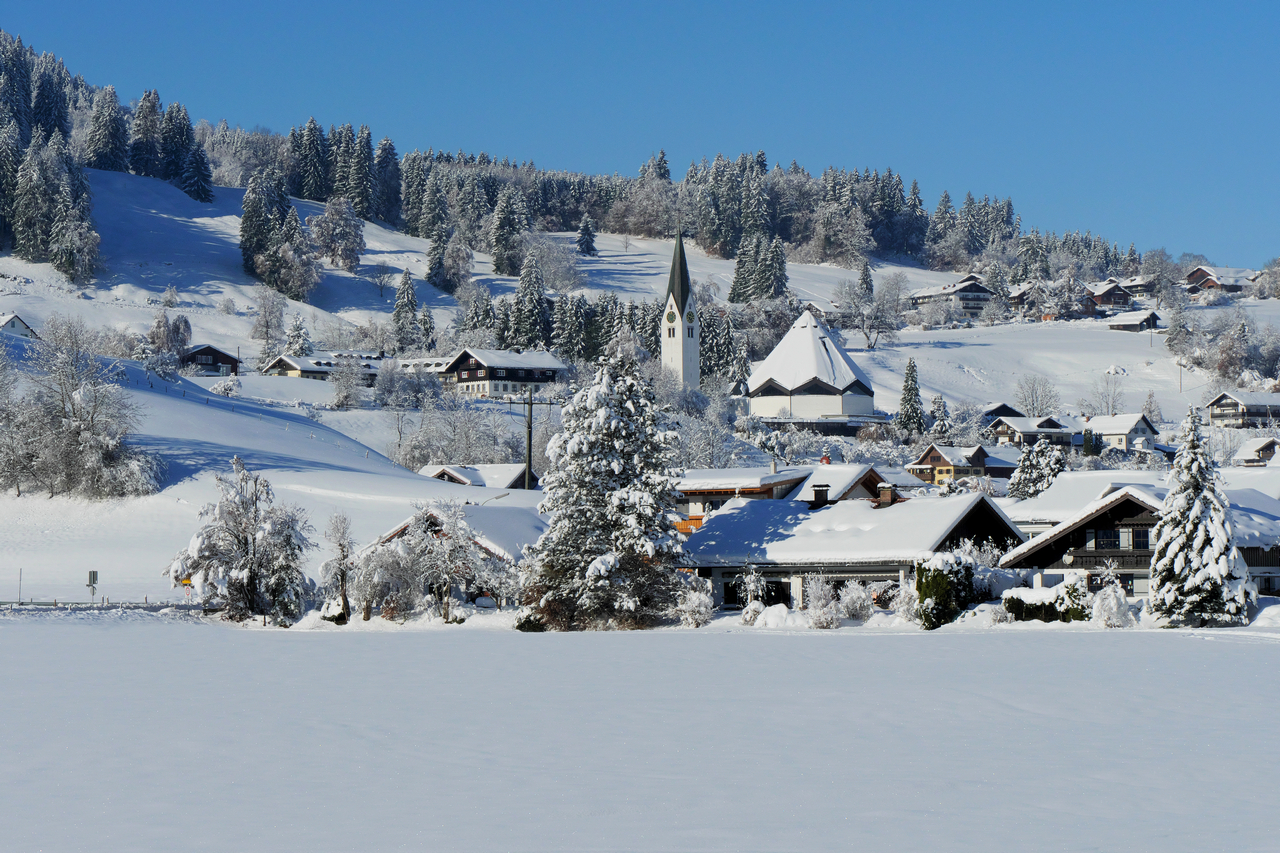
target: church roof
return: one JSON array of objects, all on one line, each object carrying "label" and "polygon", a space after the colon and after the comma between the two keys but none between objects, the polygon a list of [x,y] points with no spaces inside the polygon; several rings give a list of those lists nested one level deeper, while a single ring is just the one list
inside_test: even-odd
[{"label": "church roof", "polygon": [[674,296],[677,308],[682,315],[685,311],[691,294],[691,284],[681,235],[677,235],[669,279],[668,294]]},{"label": "church roof", "polygon": [[838,393],[856,389],[867,395],[873,394],[871,382],[840,345],[833,340],[828,330],[813,314],[806,310],[793,324],[791,328],[766,359],[751,375],[748,381],[749,392],[754,395],[771,381],[787,392],[793,392],[815,380]]}]

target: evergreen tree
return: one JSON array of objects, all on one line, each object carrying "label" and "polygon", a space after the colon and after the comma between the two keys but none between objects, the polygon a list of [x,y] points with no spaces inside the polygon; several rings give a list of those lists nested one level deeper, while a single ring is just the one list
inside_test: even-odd
[{"label": "evergreen tree", "polygon": [[160,102],[157,90],[150,90],[144,93],[134,114],[131,130],[129,149],[129,157],[130,169],[134,174],[147,177],[159,177],[161,170],[160,150],[161,130]]},{"label": "evergreen tree", "polygon": [[19,146],[17,125],[11,120],[0,118],[0,248],[6,247],[13,232],[13,219],[17,193],[18,173],[23,157]]},{"label": "evergreen tree", "polygon": [[86,164],[92,168],[113,171],[128,171],[128,131],[113,86],[108,86],[95,97],[89,133],[86,143]]},{"label": "evergreen tree", "polygon": [[353,273],[358,266],[360,254],[366,250],[363,234],[363,222],[355,213],[351,205],[344,197],[329,198],[323,215],[308,217],[307,224],[322,254],[328,257],[331,263]]},{"label": "evergreen tree", "polygon": [[896,421],[898,429],[912,437],[922,435],[925,431],[924,412],[919,390],[916,364],[913,358],[909,358],[905,371],[899,412]]},{"label": "evergreen tree", "polygon": [[435,171],[427,178],[423,191],[418,221],[418,234],[424,236],[432,235],[437,228],[447,226],[449,220],[447,194],[440,171]]},{"label": "evergreen tree", "polygon": [[289,355],[296,356],[309,356],[315,351],[308,331],[305,325],[301,314],[295,314],[290,327],[287,332],[284,352]]},{"label": "evergreen tree", "polygon": [[1217,473],[1200,433],[1200,417],[1192,406],[1181,428],[1180,445],[1169,478],[1169,489],[1151,536],[1153,549],[1150,572],[1149,610],[1177,625],[1246,623],[1248,602],[1256,597],[1256,589],[1236,548],[1230,506],[1220,488]]},{"label": "evergreen tree", "polygon": [[320,277],[320,267],[314,255],[311,242],[302,229],[300,219],[295,208],[290,205],[281,224],[272,237],[266,250],[255,257],[255,270],[264,283],[290,298],[301,301],[306,299]]},{"label": "evergreen tree", "polygon": [[861,266],[859,284],[863,291],[869,295],[874,293],[874,287],[872,275],[868,263],[864,260]]},{"label": "evergreen tree", "polygon": [[58,72],[66,73],[49,53],[37,60],[32,97],[32,116],[33,126],[41,129],[48,138],[56,132],[66,138],[71,132],[67,93]]},{"label": "evergreen tree", "polygon": [[580,254],[588,256],[595,256],[597,252],[595,245],[595,238],[596,234],[593,221],[589,215],[584,214],[581,220],[576,241],[577,249]]},{"label": "evergreen tree", "polygon": [[183,192],[196,201],[203,203],[211,203],[214,198],[212,187],[212,172],[203,148],[199,143],[193,145],[187,157],[179,185]]},{"label": "evergreen tree", "polygon": [[436,342],[435,338],[436,334],[436,327],[433,314],[429,306],[424,305],[421,309],[419,320],[419,328],[423,350],[424,349],[429,352],[434,350]]},{"label": "evergreen tree", "polygon": [[665,617],[675,603],[679,584],[674,565],[681,555],[683,538],[672,522],[677,492],[668,462],[676,436],[663,425],[653,389],[637,375],[634,364],[617,358],[601,361],[592,383],[577,391],[562,412],[563,429],[548,444],[548,469],[542,480],[544,498],[538,509],[550,518],[548,529],[526,552],[528,563],[526,602],[543,626],[561,630],[646,627]]},{"label": "evergreen tree", "polygon": [[390,138],[385,137],[379,142],[374,159],[373,171],[374,175],[374,217],[392,226],[399,224],[401,215],[401,190],[402,176],[400,164],[394,144]]},{"label": "evergreen tree", "polygon": [[501,275],[517,275],[521,270],[524,258],[523,234],[528,228],[528,216],[524,197],[518,188],[508,185],[500,192],[489,229],[489,236],[495,272]]},{"label": "evergreen tree", "polygon": [[362,124],[353,145],[347,171],[346,196],[357,216],[363,220],[373,218],[374,208],[373,153],[370,129]]},{"label": "evergreen tree", "polygon": [[938,442],[945,442],[950,434],[952,425],[947,405],[942,395],[938,394],[933,397],[931,403],[931,416],[933,420],[931,431],[934,440]]},{"label": "evergreen tree", "polygon": [[1042,437],[1033,447],[1024,450],[1014,474],[1010,478],[1008,494],[1011,498],[1026,499],[1034,497],[1047,489],[1065,468],[1065,458],[1061,449],[1053,446]]},{"label": "evergreen tree", "polygon": [[418,320],[418,305],[413,281],[409,271],[405,270],[402,275],[396,291],[396,299],[391,322],[398,352],[406,353],[418,348],[421,344]]},{"label": "evergreen tree", "polygon": [[251,275],[258,275],[254,260],[269,249],[277,228],[274,206],[270,197],[269,177],[265,171],[251,175],[242,202],[242,214],[240,228],[240,244],[243,268]]},{"label": "evergreen tree", "polygon": [[520,274],[519,283],[512,307],[510,345],[522,348],[535,348],[545,344],[547,319],[545,285],[536,253],[531,252],[526,255]]},{"label": "evergreen tree", "polygon": [[55,214],[54,201],[50,179],[46,172],[43,153],[44,145],[43,132],[37,129],[24,155],[17,171],[11,218],[15,255],[30,262],[41,262],[47,259],[49,238]]},{"label": "evergreen tree", "polygon": [[181,103],[170,103],[165,113],[161,126],[160,152],[161,156],[161,177],[166,180],[175,181],[181,178],[188,154],[195,143],[194,132],[186,109]]},{"label": "evergreen tree", "polygon": [[300,142],[300,161],[298,165],[300,176],[300,188],[302,197],[314,201],[327,201],[329,191],[328,172],[328,143],[323,130],[315,118],[310,117],[301,135]]},{"label": "evergreen tree", "polygon": [[755,291],[756,269],[759,264],[760,250],[760,241],[757,237],[745,238],[739,247],[735,262],[734,273],[728,297],[728,302],[740,304],[751,302],[758,297]]}]

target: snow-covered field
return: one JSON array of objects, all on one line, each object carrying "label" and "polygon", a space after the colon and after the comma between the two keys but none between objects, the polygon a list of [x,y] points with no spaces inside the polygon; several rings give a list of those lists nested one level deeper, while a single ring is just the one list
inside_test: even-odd
[{"label": "snow-covered field", "polygon": [[1280,627],[1209,631],[1109,631],[1034,624],[983,630],[951,625],[935,633],[850,628],[834,632],[733,629],[727,620],[702,629],[580,635],[526,635],[474,620],[458,628],[415,631],[233,629],[136,614],[0,613],[0,718],[5,724],[0,812],[5,850],[556,850],[1054,850],[1265,851],[1280,845],[1274,823],[1274,773],[1280,754],[1274,716],[1280,697]]}]

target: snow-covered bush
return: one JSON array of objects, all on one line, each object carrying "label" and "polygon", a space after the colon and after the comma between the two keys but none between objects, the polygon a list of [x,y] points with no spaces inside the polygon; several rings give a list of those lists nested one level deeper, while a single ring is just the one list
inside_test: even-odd
[{"label": "snow-covered bush", "polygon": [[713,599],[707,588],[708,584],[704,583],[699,579],[692,579],[680,590],[675,613],[684,627],[697,628],[704,626],[711,621],[715,608]]},{"label": "snow-covered bush", "polygon": [[861,582],[851,579],[846,581],[840,589],[839,600],[839,607],[844,617],[853,620],[864,621],[872,615],[874,606],[871,596]]},{"label": "snow-covered bush", "polygon": [[1119,583],[1106,583],[1098,592],[1094,593],[1090,621],[1108,628],[1124,628],[1132,626],[1134,622],[1123,588]]},{"label": "snow-covered bush", "polygon": [[743,572],[736,577],[733,582],[739,598],[743,602],[744,607],[752,602],[763,601],[767,585],[764,577],[755,565],[748,563],[744,568]]},{"label": "snow-covered bush", "polygon": [[820,574],[809,574],[804,579],[804,600],[809,619],[810,627],[817,629],[839,628],[841,615],[839,602],[835,595],[833,585],[829,578]]},{"label": "snow-covered bush", "polygon": [[210,392],[216,395],[231,397],[239,397],[241,394],[241,383],[238,375],[233,374],[209,387]]},{"label": "snow-covered bush", "polygon": [[765,609],[763,602],[759,600],[755,600],[748,603],[743,609],[741,613],[741,621],[743,625],[753,626],[760,615]]},{"label": "snow-covered bush", "polygon": [[170,351],[154,351],[147,354],[143,361],[144,368],[158,377],[167,381],[174,381],[178,378],[179,360],[175,353]]},{"label": "snow-covered bush", "polygon": [[175,286],[171,284],[166,287],[161,299],[161,304],[166,308],[171,308],[175,307],[179,304],[180,298]]},{"label": "snow-covered bush", "polygon": [[920,601],[914,585],[908,583],[899,585],[890,602],[890,609],[899,617],[910,622],[919,622],[918,608]]},{"label": "snow-covered bush", "polygon": [[1090,618],[1090,599],[1085,574],[1078,572],[1069,572],[1063,582],[1053,587],[1033,589],[1023,587],[1006,590],[1002,596],[1002,604],[1015,621],[1084,621]]},{"label": "snow-covered bush", "polygon": [[235,300],[231,297],[226,297],[217,303],[217,308],[219,312],[225,315],[234,315],[238,313],[238,309]]}]

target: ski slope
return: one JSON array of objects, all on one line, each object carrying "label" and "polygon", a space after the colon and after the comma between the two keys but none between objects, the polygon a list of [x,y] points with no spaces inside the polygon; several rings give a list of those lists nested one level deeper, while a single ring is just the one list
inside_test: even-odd
[{"label": "ski slope", "polygon": [[986,629],[952,625],[933,633],[852,628],[824,632],[734,628],[730,617],[696,630],[530,635],[507,630],[502,618],[419,631],[249,629],[175,622],[143,614],[0,613],[0,714],[8,734],[0,796],[6,850],[334,850],[577,851],[1020,850],[1264,851],[1277,849],[1273,799],[1280,744],[1273,723],[1280,681],[1265,675],[1280,666],[1280,626],[1203,631],[1117,630],[1035,623]]}]

